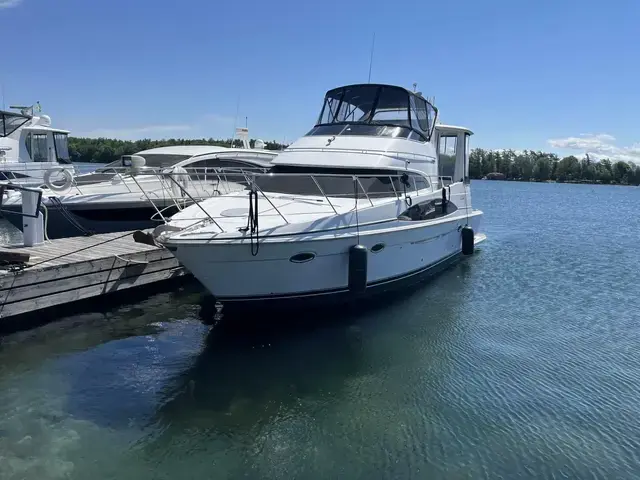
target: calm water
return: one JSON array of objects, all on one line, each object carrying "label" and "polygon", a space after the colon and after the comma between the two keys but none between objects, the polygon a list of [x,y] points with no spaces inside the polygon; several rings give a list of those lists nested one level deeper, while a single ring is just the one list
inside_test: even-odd
[{"label": "calm water", "polygon": [[474,205],[485,211],[485,230],[489,238],[479,254],[401,299],[388,301],[360,313],[333,314],[322,322],[305,315],[273,328],[240,328],[223,323],[210,330],[200,320],[209,315],[205,298],[196,287],[154,296],[141,303],[71,317],[53,325],[3,338],[0,348],[0,479],[47,479],[402,478],[638,478],[640,474],[640,336],[640,257],[638,253],[640,189],[627,187],[479,182],[473,184]]}]

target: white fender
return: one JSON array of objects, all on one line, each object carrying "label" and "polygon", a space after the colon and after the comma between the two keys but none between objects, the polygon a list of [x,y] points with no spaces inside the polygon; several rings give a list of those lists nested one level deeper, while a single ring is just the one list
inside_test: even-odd
[{"label": "white fender", "polygon": [[[53,168],[46,171],[44,175],[44,182],[48,189],[55,192],[63,192],[69,190],[73,184],[74,177],[72,173],[67,169],[59,167],[60,168]],[[51,180],[52,174],[62,174],[64,178],[64,183],[61,185],[55,185]]]}]

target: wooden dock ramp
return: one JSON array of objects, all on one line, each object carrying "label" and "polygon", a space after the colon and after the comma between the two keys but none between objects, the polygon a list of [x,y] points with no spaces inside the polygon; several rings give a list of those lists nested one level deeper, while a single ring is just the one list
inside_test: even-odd
[{"label": "wooden dock ramp", "polygon": [[[91,236],[57,239],[35,247],[12,246],[0,246],[0,323],[9,317],[43,311],[52,307],[179,277],[187,272],[167,249],[133,241],[133,232],[118,232]],[[49,312],[53,318],[55,312]]]}]

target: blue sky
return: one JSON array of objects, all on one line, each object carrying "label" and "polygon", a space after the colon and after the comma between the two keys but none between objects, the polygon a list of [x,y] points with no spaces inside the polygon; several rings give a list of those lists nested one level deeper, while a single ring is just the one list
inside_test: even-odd
[{"label": "blue sky", "polygon": [[4,84],[5,104],[40,102],[57,126],[70,129],[73,134],[127,138],[202,137],[230,137],[239,98],[241,124],[247,115],[251,137],[290,141],[310,130],[317,117],[325,90],[339,85],[367,81],[371,40],[375,30],[376,42],[371,81],[411,86],[414,81],[425,95],[434,96],[444,122],[466,125],[475,131],[475,145],[487,148],[542,149],[564,154],[589,152],[640,162],[640,130],[637,119],[640,105],[640,2],[636,0],[587,1],[461,0],[454,2],[410,2],[326,0],[322,2],[272,0],[268,1],[182,0],[0,0],[3,49],[0,58],[0,83]]}]

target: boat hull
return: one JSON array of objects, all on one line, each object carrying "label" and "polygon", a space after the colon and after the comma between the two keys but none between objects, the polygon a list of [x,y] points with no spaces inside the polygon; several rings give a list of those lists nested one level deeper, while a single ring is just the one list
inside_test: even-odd
[{"label": "boat hull", "polygon": [[[245,240],[234,244],[209,242],[192,244],[184,243],[170,248],[183,265],[222,303],[267,303],[316,299],[324,301],[330,298],[338,301],[355,296],[349,291],[349,250],[354,245],[359,244],[367,247],[367,280],[366,295],[377,293],[415,282],[429,276],[459,259],[462,252],[461,230],[467,223],[478,233],[482,212],[475,212],[468,218],[462,216],[442,221],[414,225],[410,222],[398,222],[357,233],[313,235],[303,235],[274,239],[261,239],[253,244],[253,254],[259,248],[256,255],[252,255],[250,242]],[[297,256],[307,253],[314,256],[310,261],[296,262]]]}]

